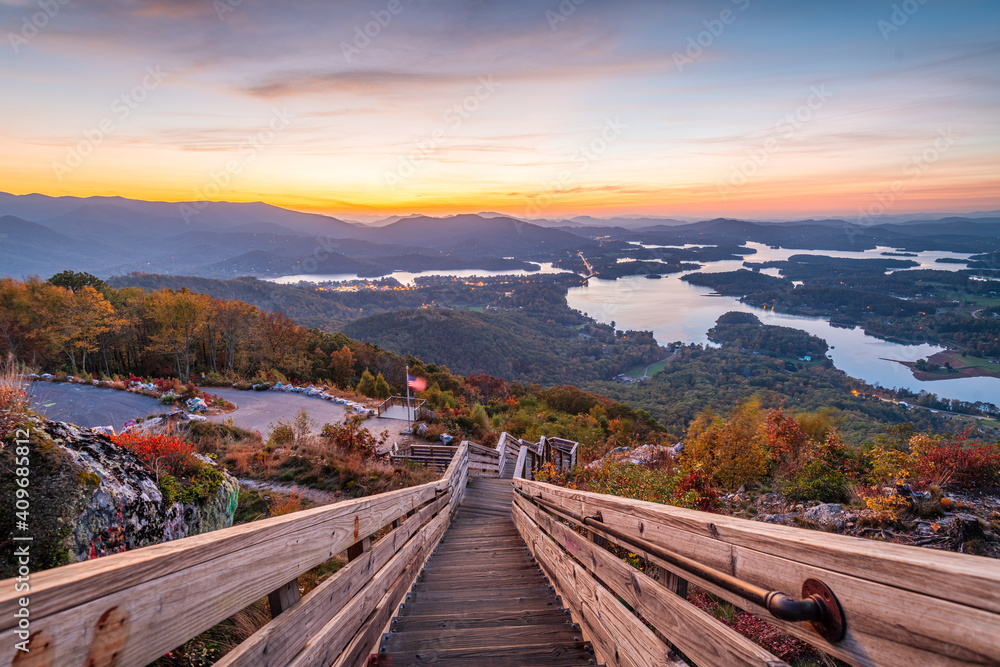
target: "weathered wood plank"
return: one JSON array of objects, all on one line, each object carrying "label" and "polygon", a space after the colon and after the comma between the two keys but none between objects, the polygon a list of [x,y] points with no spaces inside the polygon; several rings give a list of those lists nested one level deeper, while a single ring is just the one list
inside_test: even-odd
[{"label": "weathered wood plank", "polygon": [[421,555],[429,553],[431,546],[436,543],[447,527],[448,515],[439,513],[403,546],[383,568],[364,584],[360,591],[330,620],[310,639],[306,645],[288,665],[292,667],[309,667],[313,665],[331,665],[350,643],[383,597],[396,583],[401,574],[416,560],[423,560]]},{"label": "weathered wood plank", "polygon": [[297,577],[268,595],[269,607],[272,620],[298,603],[301,597],[301,592],[299,586],[298,578]]},{"label": "weathered wood plank", "polygon": [[304,648],[310,637],[317,633],[409,540],[435,516],[443,512],[448,500],[447,496],[442,496],[431,504],[421,509],[397,528],[377,542],[363,557],[352,561],[304,597],[296,608],[265,626],[216,663],[218,667],[278,667],[287,664]]},{"label": "weathered wood plank", "polygon": [[351,667],[364,665],[369,655],[377,648],[378,640],[397,609],[407,590],[415,579],[426,559],[444,531],[437,533],[437,539],[424,544],[417,555],[406,567],[393,585],[383,596],[348,646],[334,663],[334,667]]},{"label": "weathered wood plank", "polygon": [[[1000,564],[997,560],[882,542],[741,519],[665,505],[578,491],[536,482],[527,482],[534,493],[540,493],[551,502],[561,501],[573,511],[588,514],[597,509],[610,512],[621,530],[638,530],[640,523],[651,523],[651,527],[662,526],[660,539],[676,530],[706,537],[721,543],[741,546],[772,555],[807,562],[817,567],[842,573],[974,607],[1000,613]],[[948,580],[949,586],[940,586],[942,580]],[[647,532],[645,539],[656,542]]]},{"label": "weathered wood plank", "polygon": [[[83,663],[100,617],[114,607],[129,619],[129,639],[119,654],[119,665],[145,664],[228,617],[338,553],[357,540],[360,534],[371,534],[412,509],[434,498],[437,482],[425,485],[309,510],[50,570],[32,576],[32,630],[44,631],[51,641],[56,664],[67,667]],[[0,589],[0,626],[0,664],[6,664],[13,657],[13,610],[18,598],[12,583]],[[211,591],[211,600],[205,601],[206,591]]]},{"label": "weathered wood plank", "polygon": [[529,472],[525,468],[528,454],[528,450],[527,446],[522,445],[517,455],[514,471],[514,478],[524,478],[529,476]]},{"label": "weathered wood plank", "polygon": [[[939,570],[942,562],[958,560],[989,561],[984,559],[856,539],[816,532],[745,521],[741,531],[760,530],[773,534],[788,548],[784,558],[725,541],[721,538],[736,533],[737,519],[596,494],[577,497],[579,492],[534,482],[524,482],[525,487],[555,503],[562,501],[569,510],[586,516],[601,511],[607,524],[636,535],[667,549],[759,586],[796,595],[805,579],[816,578],[830,586],[843,606],[847,623],[847,636],[836,645],[826,642],[807,623],[789,623],[771,617],[768,612],[691,574],[632,547],[627,547],[668,571],[682,577],[835,656],[855,664],[962,664],[995,665],[1000,654],[1000,633],[986,629],[1000,628],[1000,615],[943,599],[955,593],[949,590],[953,577]],[[897,587],[898,574],[887,570],[885,562],[873,567],[868,577],[848,575],[839,570],[854,569],[846,565],[832,571],[809,562],[814,536],[821,545],[840,541],[839,552],[845,552],[845,542],[859,547],[863,559],[875,561],[882,547],[890,554],[889,564],[900,561],[902,553],[913,552],[914,560],[907,568],[932,579],[933,587],[924,582],[920,587],[941,592],[941,597],[931,596],[909,590],[916,586]],[[716,537],[685,530],[695,518],[706,524],[726,521],[727,530],[718,529]],[[999,567],[990,562],[959,568],[956,578],[971,570],[978,572],[987,597],[991,592],[985,572]],[[671,525],[660,517],[673,517],[676,513],[685,520]],[[893,586],[878,582],[882,578],[891,580]],[[995,592],[1000,575],[992,586]]]},{"label": "weathered wood plank", "polygon": [[750,665],[765,667],[777,658],[637,570],[581,536],[540,509],[518,496],[515,500],[519,507],[544,531],[633,608],[698,665]]},{"label": "weathered wood plank", "polygon": [[565,642],[557,644],[532,645],[521,648],[508,646],[492,647],[480,647],[469,649],[447,649],[435,652],[429,656],[417,660],[412,652],[390,652],[379,655],[387,661],[383,664],[404,667],[414,667],[418,665],[440,665],[450,667],[522,667],[526,666],[565,667],[577,667],[589,665],[593,658],[582,642]]},{"label": "weathered wood plank", "polygon": [[558,547],[527,515],[519,506],[513,506],[514,521],[535,557],[553,579],[553,584],[565,602],[569,601],[571,610],[579,617],[581,626],[594,644],[599,660],[615,667],[676,667],[677,663],[671,654],[669,647],[608,591],[598,584],[582,567],[565,556]]}]

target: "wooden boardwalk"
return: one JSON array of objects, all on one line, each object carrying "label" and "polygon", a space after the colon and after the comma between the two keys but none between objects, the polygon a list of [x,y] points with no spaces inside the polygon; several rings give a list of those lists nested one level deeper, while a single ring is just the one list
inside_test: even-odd
[{"label": "wooden boardwalk", "polygon": [[[713,595],[831,656],[860,667],[896,665],[1000,666],[1000,561],[765,523],[551,485],[529,479],[544,464],[562,471],[576,466],[577,443],[552,437],[531,443],[503,433],[494,449],[466,441],[448,450],[450,461],[441,478],[421,485],[311,509],[31,574],[30,605],[13,578],[0,583],[0,667],[142,667],[265,597],[273,619],[222,657],[216,667],[361,667],[365,665],[558,666],[605,664],[612,667],[677,667],[681,658],[700,667],[778,667],[781,659],[693,604],[685,593],[690,585]],[[349,563],[304,595],[299,578],[343,552]]]},{"label": "wooden boardwalk", "polygon": [[594,653],[563,607],[511,521],[512,488],[510,479],[474,478],[449,530],[423,569],[379,649],[378,664],[400,667],[439,664],[474,667],[543,665],[549,667],[596,664]]}]

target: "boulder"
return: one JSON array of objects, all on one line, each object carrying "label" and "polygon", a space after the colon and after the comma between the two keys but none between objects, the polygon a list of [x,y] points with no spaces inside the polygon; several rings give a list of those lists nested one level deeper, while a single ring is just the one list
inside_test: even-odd
[{"label": "boulder", "polygon": [[826,527],[831,527],[838,530],[844,527],[844,517],[845,511],[842,505],[838,503],[823,503],[810,508],[804,512],[804,516],[806,519],[814,522]]},{"label": "boulder", "polygon": [[[197,490],[184,488],[167,475],[159,479],[132,453],[119,447],[107,436],[64,423],[38,420],[30,425],[31,494],[29,532],[32,536],[33,567],[44,569],[138,548],[232,526],[240,486],[235,478],[207,463],[199,475]],[[9,474],[0,476],[0,494],[8,506],[13,506],[14,484]],[[0,532],[8,536],[14,532],[14,517],[5,512],[0,520]],[[0,470],[12,470],[6,459],[14,454],[9,446],[0,453]],[[0,578],[13,576],[9,563],[4,563]]]}]

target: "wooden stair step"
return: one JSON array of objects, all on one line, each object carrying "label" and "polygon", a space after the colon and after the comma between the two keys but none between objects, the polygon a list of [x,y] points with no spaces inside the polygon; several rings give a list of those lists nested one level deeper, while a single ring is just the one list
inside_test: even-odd
[{"label": "wooden stair step", "polygon": [[447,602],[470,601],[490,602],[498,600],[509,601],[554,599],[554,593],[546,586],[533,586],[506,588],[493,588],[489,590],[453,591],[419,591],[408,594],[408,601],[421,602]]},{"label": "wooden stair step", "polygon": [[548,581],[541,573],[533,574],[522,576],[502,576],[491,578],[487,577],[465,578],[451,578],[441,577],[426,579],[419,579],[412,588],[412,592],[429,592],[462,591],[472,590],[481,592],[485,588],[502,588],[508,590],[518,587],[548,586]]},{"label": "wooden stair step", "polygon": [[497,616],[525,613],[540,613],[557,611],[562,612],[562,608],[558,605],[554,596],[547,598],[540,598],[529,600],[494,600],[485,605],[477,600],[453,601],[449,603],[433,602],[406,601],[397,618],[403,619],[420,618],[438,618],[442,616],[465,619],[470,621]]},{"label": "wooden stair step", "polygon": [[549,645],[567,642],[582,641],[581,632],[573,630],[569,624],[562,622],[544,625],[499,626],[490,628],[468,628],[398,632],[392,632],[386,646],[387,651],[424,653],[449,649],[457,649],[481,647],[517,647]]},{"label": "wooden stair step", "polygon": [[446,665],[453,667],[561,667],[593,666],[596,662],[592,653],[584,642],[569,642],[552,645],[517,647],[484,647],[449,649],[429,652],[422,654],[411,652],[394,652],[380,653],[373,664],[395,667],[418,667],[424,665]]},{"label": "wooden stair step", "polygon": [[484,609],[474,614],[457,615],[453,613],[438,615],[408,616],[402,615],[393,620],[392,629],[397,632],[405,632],[431,630],[444,630],[462,628],[507,627],[522,625],[535,625],[565,623],[570,624],[570,616],[565,610],[545,610],[541,611],[527,610],[516,612],[497,611],[493,609]]}]

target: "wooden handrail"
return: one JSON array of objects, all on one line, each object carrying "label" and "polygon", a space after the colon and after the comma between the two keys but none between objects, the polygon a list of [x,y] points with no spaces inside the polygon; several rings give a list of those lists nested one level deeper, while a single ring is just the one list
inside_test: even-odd
[{"label": "wooden handrail", "polygon": [[[312,661],[314,654],[330,665],[372,649],[383,627],[377,621],[395,609],[426,557],[445,530],[449,513],[462,500],[468,473],[468,446],[460,444],[442,478],[424,485],[325,506],[31,574],[29,593],[16,591],[14,579],[0,583],[0,665],[10,664],[17,653],[19,598],[29,597],[30,643],[32,664],[68,666],[91,664],[144,665],[268,595],[283,607],[282,612],[221,664],[281,665]],[[296,578],[347,549],[358,555],[353,561],[299,601]],[[373,543],[369,536],[390,527],[388,534]]]},{"label": "wooden handrail", "polygon": [[[612,665],[667,665],[670,643],[699,665],[773,665],[776,658],[687,602],[676,584],[681,579],[716,595],[830,654],[856,665],[917,664],[1000,665],[1000,563],[992,559],[918,548],[752,521],[613,496],[589,493],[517,478],[513,484],[528,497],[515,493],[513,517],[523,538],[598,653],[599,661]],[[732,592],[740,587],[722,587],[706,572],[703,578],[685,561],[692,561],[752,588],[784,592],[798,598],[808,580],[821,582],[842,610],[845,632],[841,640],[827,641],[811,623],[780,620],[750,597]],[[666,575],[660,581],[637,570],[603,545],[620,545],[619,553],[632,552]]]}]

